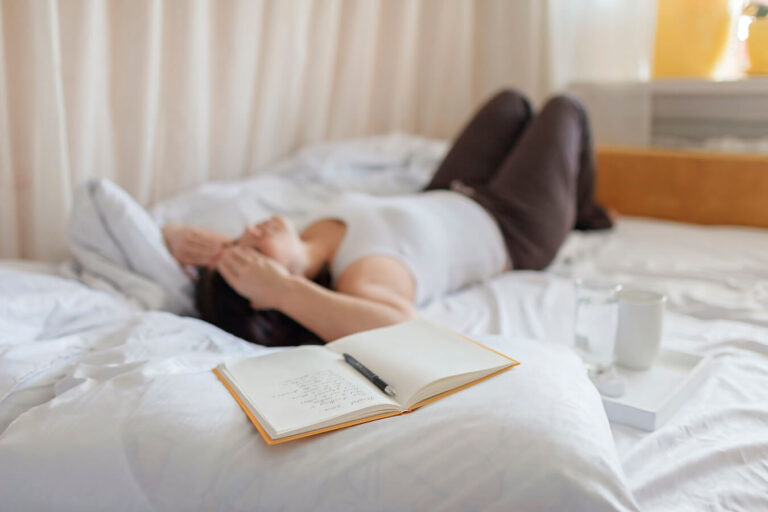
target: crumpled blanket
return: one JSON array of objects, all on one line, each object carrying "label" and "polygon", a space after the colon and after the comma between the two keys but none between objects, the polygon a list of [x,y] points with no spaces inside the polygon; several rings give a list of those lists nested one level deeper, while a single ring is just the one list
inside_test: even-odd
[{"label": "crumpled blanket", "polygon": [[184,315],[195,314],[192,296],[193,283],[174,259],[164,244],[161,229],[148,213],[128,194],[116,184],[107,179],[100,178],[90,180],[79,187],[74,198],[74,205],[69,224],[68,243],[74,257],[74,263],[69,266],[69,270],[77,279],[94,288],[121,292],[145,310],[161,310]]}]

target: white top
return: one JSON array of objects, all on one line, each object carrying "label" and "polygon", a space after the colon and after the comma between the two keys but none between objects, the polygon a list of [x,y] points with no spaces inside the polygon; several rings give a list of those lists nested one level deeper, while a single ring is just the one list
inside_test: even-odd
[{"label": "white top", "polygon": [[435,190],[412,195],[383,197],[356,193],[340,195],[333,204],[313,213],[313,221],[328,218],[338,219],[346,223],[346,233],[337,250],[331,266],[331,274],[335,280],[354,262],[369,255],[389,255],[401,261],[411,272],[416,288],[416,303],[420,304],[430,299],[501,272],[509,260],[502,235],[495,220],[475,201],[459,193],[446,190]]}]

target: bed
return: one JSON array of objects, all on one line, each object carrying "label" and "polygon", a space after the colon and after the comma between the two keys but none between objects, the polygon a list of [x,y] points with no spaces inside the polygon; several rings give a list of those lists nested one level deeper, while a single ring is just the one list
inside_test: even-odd
[{"label": "bed", "polygon": [[[612,232],[572,233],[549,270],[507,273],[423,306],[421,316],[473,336],[521,361],[521,367],[411,414],[268,448],[209,370],[224,358],[257,354],[269,350],[237,339],[194,318],[149,309],[114,282],[85,274],[73,263],[37,265],[22,261],[0,264],[0,501],[2,510],[70,509],[85,510],[565,510],[768,510],[768,230],[760,227],[716,227],[641,217],[648,205],[630,204]],[[651,434],[607,422],[598,396],[571,350],[574,307],[573,279],[597,275],[661,290],[670,296],[662,346],[714,356],[709,378],[667,423]],[[306,148],[259,176],[242,182],[208,184],[155,205],[151,214],[158,223],[181,221],[234,234],[248,221],[276,211],[301,222],[306,211],[344,189],[391,195],[420,189],[446,149],[443,142],[396,134],[389,136],[322,144]],[[601,197],[615,206],[617,153],[602,152]]]}]

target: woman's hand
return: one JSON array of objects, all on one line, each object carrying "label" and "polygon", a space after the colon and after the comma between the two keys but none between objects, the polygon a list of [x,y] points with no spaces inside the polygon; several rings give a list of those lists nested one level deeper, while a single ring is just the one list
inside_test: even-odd
[{"label": "woman's hand", "polygon": [[224,247],[232,243],[228,237],[211,231],[175,224],[168,224],[162,230],[166,245],[173,256],[181,265],[205,266],[214,267],[215,259]]},{"label": "woman's hand", "polygon": [[278,309],[281,298],[285,291],[290,274],[284,266],[252,249],[236,245],[224,249],[217,261],[216,268],[232,288],[251,301],[251,306],[255,309]]}]

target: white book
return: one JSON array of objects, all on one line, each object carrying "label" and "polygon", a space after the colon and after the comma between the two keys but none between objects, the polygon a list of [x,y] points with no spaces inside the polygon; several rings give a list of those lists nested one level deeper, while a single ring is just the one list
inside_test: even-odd
[{"label": "white book", "polygon": [[[408,412],[515,366],[517,361],[454,332],[421,319],[351,335],[322,346],[307,345],[249,358],[226,361],[213,370],[244,410],[269,445]],[[349,354],[394,389],[395,396],[390,396],[347,362],[343,354]]]}]

